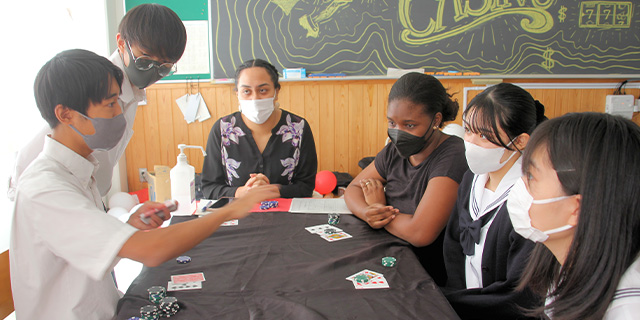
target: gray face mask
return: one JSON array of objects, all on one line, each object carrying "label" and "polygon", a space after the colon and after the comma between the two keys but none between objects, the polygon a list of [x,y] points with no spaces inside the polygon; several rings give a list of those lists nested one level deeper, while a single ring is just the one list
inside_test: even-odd
[{"label": "gray face mask", "polygon": [[128,45],[124,45],[125,49],[129,58],[129,65],[124,67],[125,72],[130,82],[138,88],[143,89],[163,78],[158,72],[155,67],[145,71],[137,69],[135,65],[135,59]]},{"label": "gray face mask", "polygon": [[95,129],[95,133],[91,135],[85,135],[81,133],[74,127],[71,125],[69,126],[81,136],[82,136],[87,146],[93,150],[106,151],[113,149],[118,143],[124,134],[126,127],[126,121],[123,114],[121,114],[112,118],[91,118],[81,113],[80,114],[85,118],[91,121]]}]

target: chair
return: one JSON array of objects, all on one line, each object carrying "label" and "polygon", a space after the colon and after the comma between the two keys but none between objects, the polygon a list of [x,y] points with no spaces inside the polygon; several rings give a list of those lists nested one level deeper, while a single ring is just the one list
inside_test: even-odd
[{"label": "chair", "polygon": [[8,250],[0,254],[0,319],[3,319],[9,315],[14,311],[14,307],[11,288],[10,277],[9,256],[9,252]]}]

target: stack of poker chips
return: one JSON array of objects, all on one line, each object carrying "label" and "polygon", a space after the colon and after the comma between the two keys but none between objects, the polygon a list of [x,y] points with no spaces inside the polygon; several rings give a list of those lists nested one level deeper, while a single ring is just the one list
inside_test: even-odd
[{"label": "stack of poker chips", "polygon": [[396,259],[393,257],[386,257],[382,258],[382,265],[386,267],[394,267],[396,263]]},{"label": "stack of poker chips", "polygon": [[148,320],[158,320],[159,318],[158,309],[156,306],[152,305],[147,305],[140,308],[141,319]]},{"label": "stack of poker chips", "polygon": [[164,287],[160,286],[153,286],[149,288],[148,287],[149,299],[150,301],[155,304],[159,304],[162,299],[166,296],[166,291]]},{"label": "stack of poker chips", "polygon": [[336,213],[330,213],[328,216],[328,224],[333,225],[338,225],[338,224],[340,220],[340,214]]},{"label": "stack of poker chips", "polygon": [[188,256],[180,256],[176,258],[177,263],[182,264],[186,264],[190,262],[191,262],[191,258]]},{"label": "stack of poker chips", "polygon": [[271,201],[262,201],[260,205],[260,210],[265,210],[278,207],[278,201],[273,200]]},{"label": "stack of poker chips", "polygon": [[367,283],[369,281],[369,277],[368,276],[364,274],[361,274],[356,276],[352,279],[357,283]]},{"label": "stack of poker chips", "polygon": [[339,232],[338,231],[338,230],[333,228],[328,228],[324,230],[324,233],[328,235],[334,234]]},{"label": "stack of poker chips", "polygon": [[165,317],[170,317],[174,315],[178,312],[179,308],[177,298],[173,297],[166,297],[162,299],[161,299],[159,307],[160,309],[161,315]]}]

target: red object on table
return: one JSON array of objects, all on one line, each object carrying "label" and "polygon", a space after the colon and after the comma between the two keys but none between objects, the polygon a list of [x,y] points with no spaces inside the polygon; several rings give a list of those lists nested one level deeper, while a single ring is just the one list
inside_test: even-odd
[{"label": "red object on table", "polygon": [[336,188],[337,182],[337,178],[333,172],[327,170],[323,170],[316,174],[315,186],[315,190],[320,194],[325,195],[331,192]]},{"label": "red object on table", "polygon": [[140,190],[132,192],[129,192],[129,194],[138,196],[139,203],[143,203],[149,200],[148,188],[145,188]]}]

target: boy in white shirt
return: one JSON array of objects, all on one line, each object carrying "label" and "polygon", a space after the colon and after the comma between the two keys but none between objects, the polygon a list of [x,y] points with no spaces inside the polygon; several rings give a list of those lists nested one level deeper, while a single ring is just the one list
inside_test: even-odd
[{"label": "boy in white shirt", "polygon": [[[95,177],[99,163],[92,154],[96,150],[110,151],[118,144],[127,126],[118,100],[123,77],[122,71],[105,58],[88,51],[76,49],[62,52],[46,63],[37,75],[34,87],[37,105],[43,117],[53,130],[45,139],[43,151],[25,171],[17,188],[10,246],[11,281],[16,314],[19,319],[110,319],[114,317],[120,294],[109,272],[121,257],[143,262],[146,266],[156,266],[188,250],[209,236],[226,220],[244,217],[255,202],[278,196],[277,189],[271,186],[257,187],[244,197],[221,209],[202,218],[155,230],[163,221],[153,210],[163,211],[166,220],[171,216],[166,207],[158,203],[145,203],[125,224],[105,213]],[[152,218],[149,226],[140,220],[141,212]]]}]

